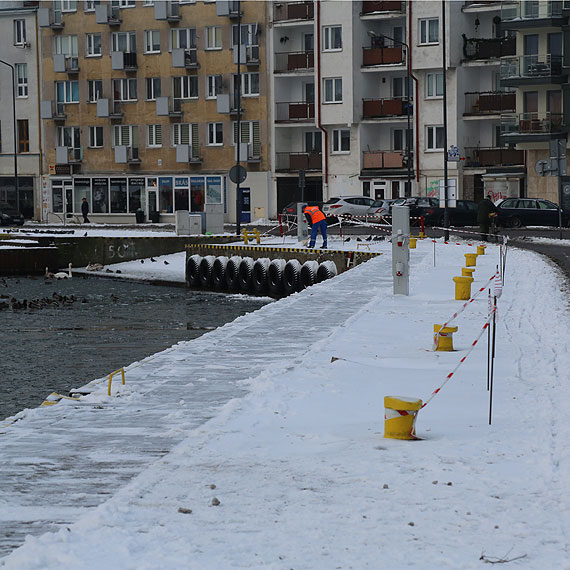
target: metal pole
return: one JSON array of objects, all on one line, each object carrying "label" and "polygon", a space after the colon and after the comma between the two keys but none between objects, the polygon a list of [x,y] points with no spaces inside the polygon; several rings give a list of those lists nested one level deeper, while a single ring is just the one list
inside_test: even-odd
[{"label": "metal pole", "polygon": [[442,0],[442,36],[443,58],[443,112],[444,148],[444,226],[445,230],[444,237],[445,241],[449,241],[449,221],[448,198],[448,155],[447,151],[448,147],[447,140],[447,99],[446,76],[447,67],[446,62],[446,0]]},{"label": "metal pole", "polygon": [[240,183],[240,177],[239,170],[241,155],[240,157],[241,143],[241,1],[237,0],[238,16],[238,22],[237,26],[238,30],[238,41],[237,48],[238,52],[237,61],[237,145],[236,164],[238,167],[238,174],[236,186],[236,234],[239,236],[241,232],[241,206]]},{"label": "metal pole", "polygon": [[411,118],[410,95],[411,72],[410,67],[410,52],[408,44],[404,44],[406,48],[407,70],[407,82],[406,86],[407,102],[407,121],[406,144],[407,168],[407,187],[405,191],[405,197],[408,197],[412,195],[411,189],[412,172],[411,139],[412,138],[411,131]]},{"label": "metal pole", "polygon": [[14,66],[1,59],[0,63],[1,63],[11,68],[12,82],[13,125],[14,163],[14,169],[16,204],[16,206],[19,210],[19,199],[20,201],[19,193],[18,170],[17,153],[18,155],[17,142],[17,136],[16,105],[16,93],[15,70]]}]

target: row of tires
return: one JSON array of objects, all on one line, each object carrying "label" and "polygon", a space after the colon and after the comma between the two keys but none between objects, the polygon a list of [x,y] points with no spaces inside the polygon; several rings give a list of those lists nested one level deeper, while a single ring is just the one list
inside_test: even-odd
[{"label": "row of tires", "polygon": [[187,261],[186,274],[186,279],[190,287],[234,292],[253,293],[258,295],[269,294],[278,296],[287,295],[328,279],[337,275],[337,269],[334,261],[325,261],[321,263],[311,260],[302,264],[296,259],[291,260],[262,258],[255,260],[251,257],[201,256],[196,254],[189,257]]}]

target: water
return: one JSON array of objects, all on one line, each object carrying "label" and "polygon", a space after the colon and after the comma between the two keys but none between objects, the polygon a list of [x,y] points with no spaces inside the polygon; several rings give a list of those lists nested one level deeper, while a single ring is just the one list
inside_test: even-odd
[{"label": "water", "polygon": [[[72,280],[60,280],[46,286],[43,279],[19,278],[5,278],[5,284],[0,280],[0,305],[8,304],[9,308],[0,309],[0,345],[2,349],[0,360],[0,420],[26,408],[36,407],[53,391],[65,394],[95,378],[100,378],[119,368],[169,347],[180,341],[193,339],[265,304],[268,299],[192,291],[184,288],[161,286],[91,277],[83,278],[75,276]],[[39,309],[11,308],[11,298],[22,300],[44,300],[46,307]],[[77,299],[70,304],[48,305],[45,300],[55,294],[69,298],[73,295]]]}]

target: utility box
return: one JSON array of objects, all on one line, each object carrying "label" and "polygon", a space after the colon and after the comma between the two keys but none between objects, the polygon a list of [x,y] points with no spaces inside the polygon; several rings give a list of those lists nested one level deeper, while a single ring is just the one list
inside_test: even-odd
[{"label": "utility box", "polygon": [[305,202],[297,202],[297,225],[298,223],[297,233],[298,241],[301,242],[308,239],[308,223],[305,217],[303,210],[308,204]]},{"label": "utility box", "polygon": [[223,233],[224,229],[223,225],[224,221],[224,209],[223,204],[205,204],[204,208],[205,212],[206,220],[206,232],[214,234],[219,234]]},{"label": "utility box", "polygon": [[392,261],[393,283],[393,293],[396,295],[409,295],[409,241],[410,231],[409,210],[409,206],[394,206],[392,209]]},{"label": "utility box", "polygon": [[190,219],[188,210],[177,210],[175,213],[175,229],[177,235],[190,235]]},{"label": "utility box", "polygon": [[189,235],[200,235],[202,232],[202,214],[191,214],[188,216],[189,222]]}]

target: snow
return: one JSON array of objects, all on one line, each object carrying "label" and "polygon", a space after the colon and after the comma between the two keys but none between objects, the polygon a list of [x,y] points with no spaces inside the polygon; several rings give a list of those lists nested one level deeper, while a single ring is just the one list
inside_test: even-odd
[{"label": "snow", "polygon": [[[383,438],[383,398],[389,394],[426,400],[469,351],[488,317],[488,295],[480,295],[455,321],[454,352],[432,352],[433,324],[446,322],[464,303],[454,300],[453,276],[459,275],[467,252],[475,251],[475,244],[422,240],[411,253],[410,297],[392,296],[391,259],[386,241],[374,245],[385,253],[341,275],[256,311],[189,343],[182,343],[127,372],[127,386],[114,385],[112,398],[106,397],[106,382],[91,385],[96,391],[83,399],[88,405],[108,405],[106,423],[90,432],[87,441],[96,442],[102,455],[114,417],[122,416],[113,445],[118,456],[137,453],[133,429],[144,446],[141,411],[150,398],[157,408],[147,432],[150,438],[161,405],[171,397],[167,410],[174,446],[122,486],[111,486],[112,470],[94,482],[111,489],[111,496],[96,506],[66,510],[67,521],[57,532],[31,537],[0,564],[9,569],[191,568],[202,569],[250,568],[299,569],[364,568],[473,569],[486,560],[508,559],[512,568],[570,568],[570,498],[566,490],[570,466],[568,352],[565,345],[570,333],[566,293],[560,271],[536,253],[509,249],[503,295],[499,300],[492,425],[488,422],[489,396],[486,386],[486,333],[439,394],[417,415],[417,442]],[[60,447],[74,442],[74,414],[77,430],[86,420],[84,407],[69,401],[27,412],[0,436],[0,455],[41,424],[36,450],[27,446],[10,464],[54,461]],[[228,401],[205,421],[191,422],[192,389],[168,391],[169,378],[185,372],[195,386],[208,384],[217,372],[234,376],[245,393]],[[123,265],[121,276],[148,271],[147,278],[184,272],[183,253]],[[472,294],[485,285],[499,264],[499,246],[489,244],[486,255],[478,257]],[[45,520],[63,507],[65,488],[53,488],[53,503],[40,512]],[[7,493],[0,496],[3,512],[17,511],[19,496]],[[207,353],[212,362],[193,373],[192,360]],[[64,415],[69,429],[52,433]],[[80,486],[69,466],[68,481]],[[150,389],[152,382],[160,382],[161,390]]]}]

